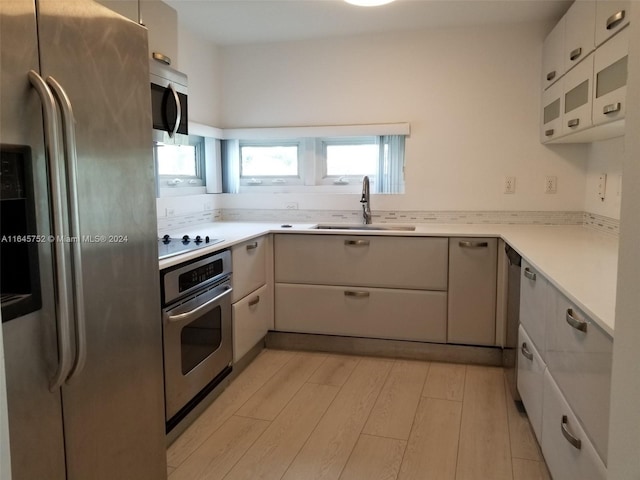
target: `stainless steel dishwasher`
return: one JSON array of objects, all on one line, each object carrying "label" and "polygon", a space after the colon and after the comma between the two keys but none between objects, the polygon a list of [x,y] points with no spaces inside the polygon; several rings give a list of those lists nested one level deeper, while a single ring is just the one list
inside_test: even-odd
[{"label": "stainless steel dishwasher", "polygon": [[520,295],[520,284],[521,256],[512,248],[508,245],[505,245],[505,254],[508,260],[507,304],[506,337],[505,346],[503,350],[503,365],[505,374],[511,395],[515,401],[520,402],[521,399],[517,389],[517,350],[519,319]]}]

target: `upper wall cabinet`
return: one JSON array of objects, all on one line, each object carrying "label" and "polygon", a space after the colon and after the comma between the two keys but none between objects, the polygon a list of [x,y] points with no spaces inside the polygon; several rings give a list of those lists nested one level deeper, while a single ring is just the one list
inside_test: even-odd
[{"label": "upper wall cabinet", "polygon": [[595,30],[596,2],[579,0],[574,2],[565,15],[565,29],[563,52],[564,70],[567,72],[585,58],[595,49]]},{"label": "upper wall cabinet", "polygon": [[148,30],[149,52],[150,59],[156,53],[170,60],[173,65],[177,64],[178,41],[177,36],[178,27],[177,12],[171,7],[160,0],[97,0],[102,4],[114,11],[136,22],[146,26]]},{"label": "upper wall cabinet", "polygon": [[595,32],[595,44],[598,46],[605,42],[607,39],[619,31],[629,23],[629,15],[630,1],[609,0],[611,1],[600,1],[596,3]]},{"label": "upper wall cabinet", "polygon": [[583,143],[607,139],[623,135],[624,128],[627,70],[628,34],[624,27],[628,24],[628,1],[616,1],[600,0],[596,2],[577,0],[571,7],[545,40],[543,48],[542,77],[543,89],[541,107],[540,136],[542,143]]}]

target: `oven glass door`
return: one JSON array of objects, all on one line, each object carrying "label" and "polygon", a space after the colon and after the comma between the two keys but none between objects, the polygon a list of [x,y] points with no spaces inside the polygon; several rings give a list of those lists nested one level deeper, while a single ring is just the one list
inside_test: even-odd
[{"label": "oven glass door", "polygon": [[187,374],[200,364],[204,360],[220,348],[222,340],[222,321],[223,309],[221,305],[218,305],[203,316],[198,318],[182,327],[180,336],[181,356],[181,370],[183,375]]}]

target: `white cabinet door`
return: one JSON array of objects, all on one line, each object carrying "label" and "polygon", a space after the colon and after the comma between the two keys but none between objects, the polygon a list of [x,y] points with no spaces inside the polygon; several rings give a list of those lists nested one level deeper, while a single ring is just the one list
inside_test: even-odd
[{"label": "white cabinet door", "polygon": [[269,246],[268,235],[247,241],[232,247],[233,294],[232,295],[232,302],[235,302],[266,283],[267,279],[267,250]]},{"label": "white cabinet door", "polygon": [[595,37],[596,47],[605,42],[606,40],[626,26],[629,22],[629,15],[630,1],[626,0],[599,0],[596,4],[596,22]]},{"label": "white cabinet door", "polygon": [[563,131],[562,124],[562,115],[564,104],[563,102],[564,98],[562,87],[564,82],[560,81],[550,87],[542,93],[541,132],[540,138],[542,143],[548,142],[562,135]]},{"label": "white cabinet door", "polygon": [[563,396],[560,390],[547,370],[544,377],[544,391],[542,437],[542,450],[548,467],[553,478],[559,480],[605,480],[607,476],[606,469],[595,450]]},{"label": "white cabinet door", "polygon": [[549,288],[550,288],[548,281],[541,275],[527,262],[523,258],[521,269],[520,312],[520,322],[524,327],[537,349],[543,359],[545,358],[545,334],[550,298]]},{"label": "white cabinet door", "polygon": [[449,238],[449,266],[447,343],[478,345],[495,345],[497,265],[497,238],[463,238]]},{"label": "white cabinet door", "polygon": [[446,292],[389,289],[288,284],[276,284],[275,297],[275,329],[279,331],[353,336],[364,337],[435,342],[444,343],[446,339],[446,324],[447,296]]},{"label": "white cabinet door", "polygon": [[232,306],[233,336],[234,347],[233,351],[234,363],[239,360],[253,347],[264,338],[266,334],[273,315],[273,296],[269,286],[265,285],[260,288]]},{"label": "white cabinet door", "polygon": [[595,1],[587,0],[581,0],[573,3],[565,15],[564,60],[565,71],[567,72],[586,58],[595,48],[595,26],[596,8]]},{"label": "white cabinet door", "polygon": [[439,290],[445,291],[447,287],[448,249],[448,238],[341,235],[302,235],[288,234],[275,236],[275,281],[282,283],[297,283],[331,285],[367,286],[373,287]]},{"label": "white cabinet door", "polygon": [[586,431],[603,461],[607,461],[611,371],[613,342],[611,338],[565,297],[557,293],[556,309],[547,326],[546,355],[546,363],[552,375]]},{"label": "white cabinet door", "polygon": [[154,52],[159,53],[171,59],[171,64],[173,68],[177,68],[178,62],[178,23],[177,12],[167,4],[160,0],[140,0],[140,22],[148,28],[149,54],[151,59]]},{"label": "white cabinet door", "polygon": [[542,442],[542,424],[543,394],[544,374],[546,366],[537,350],[522,326],[520,326],[518,333],[518,349],[517,366],[518,370],[517,381],[517,387],[531,424],[538,441]]},{"label": "white cabinet door", "polygon": [[627,64],[629,40],[629,29],[625,29],[596,50],[594,60],[593,118],[594,125],[608,123],[625,118],[626,106]]},{"label": "white cabinet door", "polygon": [[593,73],[593,55],[590,55],[580,63],[572,70],[567,73],[563,79],[564,101],[563,119],[562,124],[563,130],[563,134],[569,134],[584,130],[592,126],[592,95]]},{"label": "white cabinet door", "polygon": [[563,17],[549,34],[545,40],[543,46],[542,71],[541,82],[543,90],[557,82],[565,72],[563,54],[565,21]]}]

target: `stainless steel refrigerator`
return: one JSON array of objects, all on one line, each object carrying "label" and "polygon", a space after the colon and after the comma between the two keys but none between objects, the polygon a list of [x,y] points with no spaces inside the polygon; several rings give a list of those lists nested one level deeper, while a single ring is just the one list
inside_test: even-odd
[{"label": "stainless steel refrigerator", "polygon": [[[151,144],[151,110],[146,29],[89,0],[0,0],[0,142],[2,146],[2,219],[2,309],[13,480],[166,479],[160,307],[154,178]],[[12,219],[11,201],[21,201],[25,198],[25,231]]]}]

